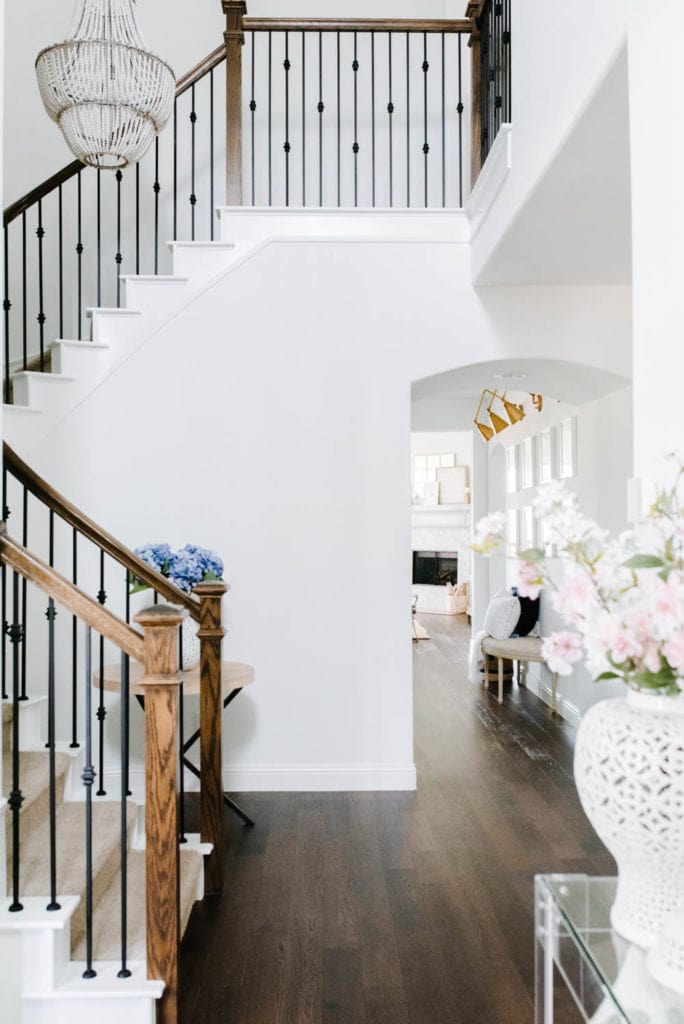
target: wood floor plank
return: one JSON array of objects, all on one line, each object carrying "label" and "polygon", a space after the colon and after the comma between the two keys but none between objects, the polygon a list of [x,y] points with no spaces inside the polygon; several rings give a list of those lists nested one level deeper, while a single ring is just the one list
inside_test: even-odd
[{"label": "wood floor plank", "polygon": [[[463,618],[421,615],[432,639],[414,645],[416,793],[248,794],[239,798],[257,821],[254,830],[243,830],[234,819],[226,820],[225,894],[196,906],[182,944],[181,973],[182,1021],[197,1024],[479,1024],[485,1021],[526,1024],[532,1019],[533,971],[532,881],[535,873],[549,871],[613,874],[615,866],[581,811],[572,777],[574,731],[526,689],[509,688],[503,705],[467,679],[468,629]],[[559,996],[557,1024],[576,1024],[572,1002]],[[188,825],[197,811],[189,797]]]}]

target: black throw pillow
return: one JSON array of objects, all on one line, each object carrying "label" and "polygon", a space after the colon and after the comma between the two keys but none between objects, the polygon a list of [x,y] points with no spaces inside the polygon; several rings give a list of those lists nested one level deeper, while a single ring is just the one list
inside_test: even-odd
[{"label": "black throw pillow", "polygon": [[539,615],[539,597],[533,600],[526,597],[521,597],[518,593],[518,588],[512,586],[511,591],[512,595],[516,596],[520,602],[521,612],[519,619],[513,632],[512,636],[523,637],[528,636],[538,621]]}]

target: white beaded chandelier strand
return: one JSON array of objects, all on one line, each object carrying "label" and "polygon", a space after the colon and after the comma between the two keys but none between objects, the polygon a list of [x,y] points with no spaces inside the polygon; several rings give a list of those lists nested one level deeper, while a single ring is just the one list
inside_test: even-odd
[{"label": "white beaded chandelier strand", "polygon": [[175,93],[175,77],[169,65],[147,49],[136,22],[132,0],[78,0],[71,37],[67,41],[41,50],[36,61],[36,71],[42,99],[48,114],[59,126],[72,152],[85,163],[101,169],[116,169],[138,161],[167,122],[172,112]]}]

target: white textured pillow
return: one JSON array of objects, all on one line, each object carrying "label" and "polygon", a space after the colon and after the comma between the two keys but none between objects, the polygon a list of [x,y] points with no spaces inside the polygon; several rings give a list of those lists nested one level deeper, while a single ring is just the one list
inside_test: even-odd
[{"label": "white textured pillow", "polygon": [[512,634],[519,620],[521,612],[520,600],[505,590],[501,590],[491,600],[485,615],[483,627],[487,634],[495,639],[502,640],[509,638]]}]

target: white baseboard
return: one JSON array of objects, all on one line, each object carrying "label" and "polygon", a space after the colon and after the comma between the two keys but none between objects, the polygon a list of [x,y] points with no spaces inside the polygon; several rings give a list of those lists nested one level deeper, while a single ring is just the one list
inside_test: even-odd
[{"label": "white baseboard", "polygon": [[[559,715],[570,724],[577,728],[581,718],[581,714],[579,710],[573,703],[563,696],[559,689],[557,692],[556,709]],[[552,691],[550,685],[535,674],[529,673],[527,679],[527,688],[550,707],[552,704]]]},{"label": "white baseboard", "polygon": [[[256,764],[248,765],[224,764],[224,787],[227,792],[321,792],[386,791],[414,791],[417,785],[415,763],[405,763],[327,764]],[[145,786],[144,769],[134,766],[129,773],[129,787],[136,802],[143,804]],[[116,770],[105,770],[107,799],[115,800],[120,798],[120,773]],[[186,772],[186,793],[199,791],[198,780]],[[80,792],[76,798],[82,798]]]},{"label": "white baseboard", "polygon": [[415,764],[409,763],[327,764],[224,765],[224,784],[227,791],[238,792],[329,792],[352,791],[412,791],[416,789],[416,773]]}]

